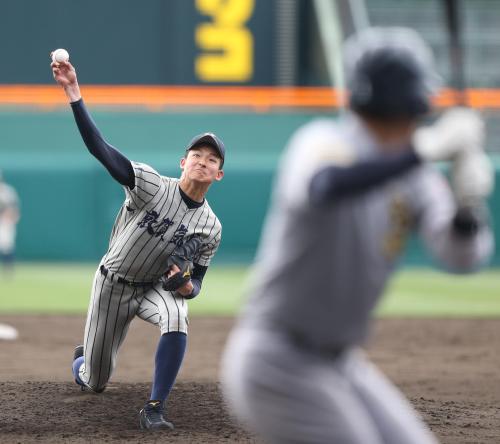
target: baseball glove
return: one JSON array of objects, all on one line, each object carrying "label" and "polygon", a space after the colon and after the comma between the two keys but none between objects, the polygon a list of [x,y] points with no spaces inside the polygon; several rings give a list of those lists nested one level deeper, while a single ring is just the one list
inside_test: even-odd
[{"label": "baseball glove", "polygon": [[201,246],[202,242],[199,236],[193,236],[193,237],[180,246],[176,247],[170,256],[167,261],[168,268],[167,271],[175,264],[180,270],[180,271],[167,278],[165,274],[162,280],[162,288],[167,291],[175,291],[187,283],[191,279],[193,268],[193,262],[195,257],[198,253]]}]

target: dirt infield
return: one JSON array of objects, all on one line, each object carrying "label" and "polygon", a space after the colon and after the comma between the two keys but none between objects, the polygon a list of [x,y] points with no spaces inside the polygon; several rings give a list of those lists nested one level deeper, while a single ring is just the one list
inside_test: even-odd
[{"label": "dirt infield", "polygon": [[[167,434],[146,434],[138,429],[137,413],[149,394],[149,383],[157,337],[156,329],[141,321],[134,321],[119,357],[117,369],[107,390],[101,396],[82,392],[71,382],[70,363],[74,345],[81,341],[85,319],[80,316],[1,316],[0,321],[16,327],[21,335],[17,341],[0,341],[0,443],[115,443],[119,442],[220,443],[257,443],[256,439],[238,427],[224,410],[217,381],[219,356],[232,320],[227,318],[193,318],[186,360],[169,402],[169,416],[177,428]],[[381,320],[376,323],[373,337],[368,346],[369,354],[379,366],[403,391],[443,443],[500,443],[500,320]]]}]

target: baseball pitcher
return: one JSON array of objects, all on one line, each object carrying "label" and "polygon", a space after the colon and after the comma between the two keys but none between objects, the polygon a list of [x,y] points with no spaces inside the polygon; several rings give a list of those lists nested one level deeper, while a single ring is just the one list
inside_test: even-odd
[{"label": "baseball pitcher", "polygon": [[[316,120],[299,129],[292,137],[283,157],[251,282],[250,297],[227,344],[222,365],[222,381],[227,402],[245,425],[270,443],[431,444],[437,441],[399,391],[368,360],[360,348],[368,335],[371,314],[396,266],[409,234],[416,231],[441,264],[451,272],[463,273],[475,270],[485,263],[493,252],[493,240],[483,201],[492,188],[492,168],[482,149],[483,122],[473,110],[455,109],[446,112],[433,126],[417,129],[418,119],[428,112],[437,77],[433,68],[431,51],[414,31],[401,28],[372,28],[352,37],[345,45],[347,78],[350,86],[350,112],[337,121],[326,119]],[[451,161],[452,188],[430,162]]]},{"label": "baseball pitcher", "polygon": [[155,369],[150,399],[140,412],[140,427],[147,429],[173,429],[173,424],[167,420],[164,406],[184,357],[188,324],[188,300],[199,294],[204,276],[221,240],[221,224],[207,202],[205,196],[211,184],[222,179],[225,150],[224,144],[215,134],[207,133],[197,136],[190,142],[180,163],[182,173],[180,179],[164,177],[149,165],[131,161],[105,141],[90,116],[81,97],[75,69],[69,61],[51,63],[54,79],[63,89],[70,103],[79,131],[88,149],[124,189],[125,199],[120,209],[111,233],[108,249],[102,259],[95,274],[87,317],[83,344],[75,349],[72,369],[76,383],[97,392],[104,391],[115,366],[118,351],[126,335],[131,320],[136,316],[158,326],[161,334],[155,358]]}]

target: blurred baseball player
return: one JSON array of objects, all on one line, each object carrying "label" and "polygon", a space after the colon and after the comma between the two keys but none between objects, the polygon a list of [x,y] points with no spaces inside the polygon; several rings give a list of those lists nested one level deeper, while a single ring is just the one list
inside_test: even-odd
[{"label": "blurred baseball player", "polygon": [[[227,344],[222,364],[222,379],[225,396],[235,413],[250,428],[270,443],[415,444],[436,443],[435,439],[401,394],[367,359],[360,348],[368,333],[371,314],[395,268],[406,239],[411,232],[417,232],[437,259],[451,272],[469,272],[487,261],[493,249],[493,239],[484,211],[483,201],[492,188],[492,168],[482,149],[483,123],[473,110],[455,109],[446,113],[431,127],[416,129],[418,118],[428,112],[430,97],[436,85],[431,52],[418,35],[411,30],[402,28],[372,28],[352,37],[345,45],[347,78],[350,86],[350,112],[338,121],[324,119],[315,121],[299,129],[291,139],[281,164],[253,275],[250,298]],[[429,164],[437,160],[451,161],[453,192],[444,177]]]},{"label": "blurred baseball player", "polygon": [[2,173],[0,170],[0,258],[6,274],[11,271],[14,263],[15,251],[16,230],[17,224],[20,218],[19,203],[18,195],[14,188],[6,183],[3,179]]},{"label": "blurred baseball player", "polygon": [[[171,429],[174,425],[165,419],[164,405],[176,378],[184,356],[188,324],[186,299],[190,299],[199,294],[204,276],[221,240],[221,225],[205,198],[211,183],[222,180],[225,149],[222,141],[212,133],[201,134],[191,141],[180,163],[182,174],[180,179],[164,177],[148,165],[131,161],[104,140],[88,113],[81,96],[74,67],[68,62],[51,64],[55,81],[62,86],[69,101],[82,137],[88,149],[106,168],[114,179],[125,188],[125,200],[118,214],[112,231],[108,249],[101,261],[95,275],[85,330],[84,345],[76,347],[73,364],[73,373],[77,383],[96,392],[103,391],[114,369],[118,350],[124,339],[131,321],[136,316],[160,327],[161,335],[156,353],[154,377],[150,399],[140,413],[140,427],[147,429]],[[166,271],[168,279],[160,279]]]}]

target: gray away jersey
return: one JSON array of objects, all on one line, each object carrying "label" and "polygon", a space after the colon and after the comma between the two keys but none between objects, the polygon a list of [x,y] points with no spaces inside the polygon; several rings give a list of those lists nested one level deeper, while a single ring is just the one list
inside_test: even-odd
[{"label": "gray away jersey", "polygon": [[366,337],[370,314],[383,291],[389,276],[394,269],[410,232],[416,231],[434,256],[446,267],[454,271],[467,271],[487,260],[493,249],[492,234],[488,227],[484,227],[477,235],[467,239],[455,237],[450,225],[456,209],[451,191],[444,177],[430,165],[424,165],[357,196],[347,197],[323,209],[312,207],[309,202],[308,189],[311,178],[318,169],[329,164],[348,165],[355,161],[376,156],[379,151],[374,141],[355,116],[349,116],[337,123],[326,119],[313,122],[300,129],[291,140],[280,166],[271,206],[264,229],[251,281],[250,299],[243,314],[244,322],[288,331],[306,338],[308,342],[320,347],[340,347],[361,342]]},{"label": "gray away jersey", "polygon": [[165,177],[146,164],[132,162],[135,175],[135,186],[133,190],[125,187],[126,198],[118,214],[112,231],[108,251],[100,262],[113,273],[135,282],[154,282],[167,270],[167,259],[175,247],[194,234],[200,235],[204,241],[199,255],[194,262],[207,267],[216,252],[221,239],[221,224],[210,207],[206,199],[201,207],[189,209],[179,193],[179,179]]}]

